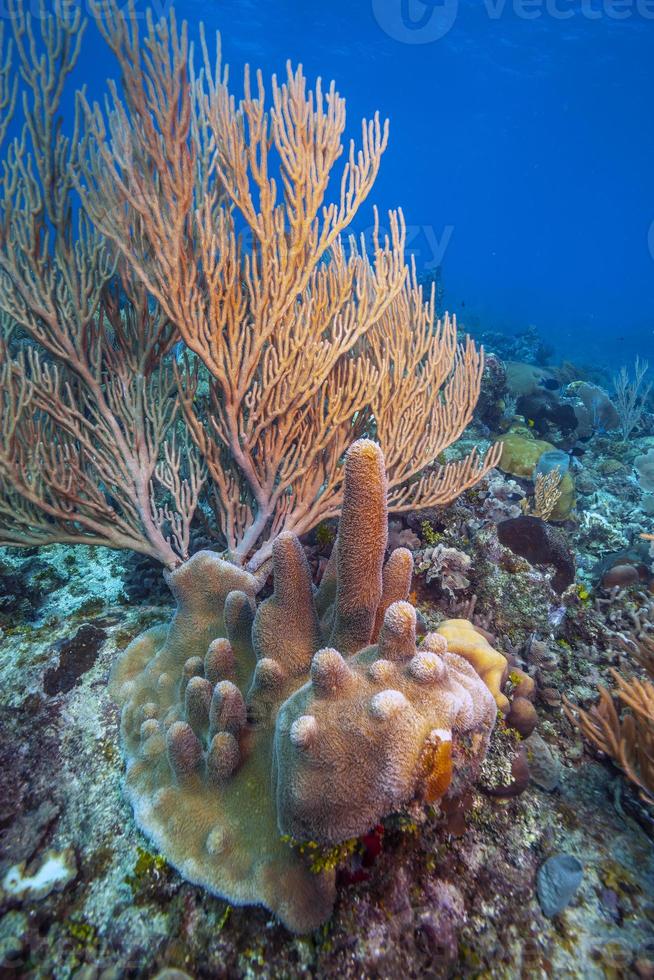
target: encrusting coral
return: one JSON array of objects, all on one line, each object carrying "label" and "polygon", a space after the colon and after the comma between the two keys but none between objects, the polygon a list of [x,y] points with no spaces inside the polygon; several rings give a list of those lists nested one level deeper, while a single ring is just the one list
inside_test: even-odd
[{"label": "encrusting coral", "polygon": [[[318,590],[314,592],[305,553],[294,535],[279,535],[274,547],[274,593],[254,608],[260,580],[209,552],[201,552],[167,577],[179,607],[170,626],[151,629],[131,643],[115,667],[110,686],[122,709],[122,731],[127,759],[126,791],[140,826],[184,876],[235,903],[264,903],[294,931],[311,930],[329,917],[335,894],[334,870],[313,871],[289,839],[330,846],[365,833],[385,816],[413,802],[438,800],[448,791],[459,794],[475,776],[487,749],[506,661],[462,623],[451,624],[452,646],[465,633],[460,656],[447,647],[446,630],[430,635],[417,647],[415,610],[407,601],[412,559],[407,549],[396,549],[384,567],[387,532],[387,489],[382,452],[375,443],[360,439],[346,456],[344,502],[335,551]],[[466,657],[479,667],[488,687]]]}]

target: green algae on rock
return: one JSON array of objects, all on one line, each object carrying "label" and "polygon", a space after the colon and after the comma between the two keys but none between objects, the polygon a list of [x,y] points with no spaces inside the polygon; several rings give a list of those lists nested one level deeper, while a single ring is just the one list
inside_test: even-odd
[{"label": "green algae on rock", "polygon": [[281,534],[274,548],[274,594],[254,608],[260,580],[209,552],[201,552],[167,577],[179,606],[170,626],[151,629],[133,641],[114,668],[111,688],[122,709],[122,731],[127,761],[126,790],[140,827],[183,876],[236,904],[265,904],[293,931],[309,931],[329,918],[335,897],[334,868],[313,872],[307,859],[282,836],[331,846],[366,832],[382,818],[414,801],[439,799],[451,785],[458,792],[474,778],[486,751],[497,708],[489,690],[467,660],[448,651],[440,635],[416,648],[415,611],[406,600],[411,575],[405,573],[410,554],[399,548],[384,569],[387,530],[386,485],[382,453],[374,443],[361,439],[347,454],[344,501],[335,553],[315,595],[305,555],[295,536]]}]

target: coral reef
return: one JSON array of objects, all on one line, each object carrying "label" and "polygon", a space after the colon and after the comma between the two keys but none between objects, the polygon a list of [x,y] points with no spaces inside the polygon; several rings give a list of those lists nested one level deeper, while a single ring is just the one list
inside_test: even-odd
[{"label": "coral reef", "polygon": [[600,686],[600,702],[589,711],[577,710],[566,700],[564,707],[568,717],[596,747],[612,759],[638,788],[644,802],[654,805],[654,637],[641,634],[631,641],[635,649],[635,658],[644,668],[648,678],[624,677],[614,668],[610,672],[616,684],[615,694],[619,702],[630,711],[621,718],[607,689]]},{"label": "coral reef", "polygon": [[546,565],[553,566],[555,571],[552,581],[553,588],[558,592],[562,592],[574,581],[575,569],[574,557],[564,536],[555,528],[548,525],[537,516],[525,515],[503,521],[498,526],[498,537],[500,542],[535,565]]},{"label": "coral reef", "polygon": [[[116,749],[116,716],[106,688],[106,676],[124,644],[150,624],[170,619],[170,608],[127,604],[119,586],[123,559],[109,552],[58,547],[40,552],[38,572],[32,555],[10,554],[12,574],[31,590],[35,578],[69,570],[70,584],[53,590],[41,617],[33,623],[14,617],[0,648],[3,742],[0,770],[0,879],[13,867],[24,865],[27,878],[37,874],[46,855],[74,847],[79,872],[63,887],[40,899],[30,894],[0,897],[0,964],[14,973],[38,968],[55,976],[109,969],[132,976],[176,968],[188,974],[245,977],[261,971],[277,978],[322,975],[393,977],[399,975],[578,975],[581,962],[586,976],[640,975],[652,958],[652,821],[637,789],[565,719],[562,695],[587,710],[597,701],[597,684],[612,686],[612,667],[628,679],[639,671],[631,644],[626,650],[620,638],[651,630],[652,609],[645,576],[621,588],[603,588],[594,567],[608,556],[570,524],[559,530],[580,564],[576,583],[557,596],[549,584],[550,573],[499,544],[496,525],[486,506],[491,482],[497,502],[511,506],[521,497],[506,479],[491,473],[487,483],[465,493],[452,507],[408,515],[394,522],[394,546],[451,547],[470,556],[469,585],[452,598],[415,578],[418,635],[436,631],[447,618],[466,617],[508,661],[502,693],[512,699],[505,726],[496,725],[478,786],[459,798],[447,794],[434,809],[413,806],[362,837],[325,849],[312,842],[284,846],[316,872],[336,875],[339,897],[329,922],[309,937],[290,936],[262,907],[239,908],[182,879],[164,857],[148,851],[120,791],[122,760]],[[604,487],[601,502],[582,494],[583,513],[601,505],[629,543],[620,560],[643,574],[650,566],[651,521],[638,511],[639,489],[622,478],[600,477],[598,464],[621,453],[600,434],[587,443],[583,466]],[[44,695],[44,674],[54,665],[53,644],[71,640],[86,621],[108,633],[96,659],[69,690]],[[550,921],[544,916],[535,893],[538,870],[553,855],[574,855],[583,864],[584,880],[568,906]],[[303,543],[317,581],[327,573],[319,609],[321,623],[334,594],[335,579],[325,564],[334,536],[331,524]],[[524,697],[538,713],[539,729],[521,743],[508,726],[523,723],[516,710]],[[110,583],[109,601],[84,614],[79,604],[85,594],[99,597]],[[406,552],[391,578],[406,576]],[[218,664],[224,644],[217,644],[210,665]],[[646,437],[637,440],[632,454],[645,451]],[[528,767],[514,765],[521,750]],[[529,674],[530,694],[519,671]]]},{"label": "coral reef", "polygon": [[426,583],[436,582],[441,588],[453,596],[457,591],[467,589],[471,583],[466,576],[472,562],[470,556],[454,548],[449,548],[439,544],[433,547],[417,550],[414,555],[415,567],[417,572],[424,575]]},{"label": "coral reef", "polygon": [[345,494],[335,553],[314,599],[307,560],[296,537],[279,535],[273,551],[274,592],[254,610],[253,599],[261,585],[253,575],[203,551],[167,577],[179,607],[168,631],[159,627],[134,640],[119,660],[112,676],[112,690],[123,708],[122,729],[128,764],[125,788],[141,827],[185,877],[238,904],[262,902],[295,931],[312,929],[329,917],[334,898],[334,872],[313,873],[302,856],[283,837],[330,846],[366,833],[384,817],[417,800],[435,801],[447,792],[461,795],[483,758],[496,713],[493,695],[503,707],[508,706],[500,690],[507,663],[468,623],[447,624],[416,649],[416,611],[407,601],[412,565],[410,553],[398,548],[383,566],[387,532],[386,485],[382,454],[373,442],[359,440],[348,452],[345,465]]},{"label": "coral reef", "polygon": [[509,480],[501,474],[492,471],[486,485],[481,484],[480,491],[484,496],[483,513],[485,518],[496,524],[503,520],[520,516],[523,511],[522,503],[525,498],[525,490],[514,480]]},{"label": "coral reef", "polygon": [[265,90],[247,79],[240,104],[203,38],[193,68],[188,33],[171,12],[156,22],[111,1],[90,6],[124,77],[101,109],[80,96],[70,120],[64,113],[85,27],[78,5],[52,11],[10,0],[11,46],[0,28],[0,143],[8,137],[0,211],[0,539],[0,760],[0,975],[62,978],[341,977],[654,977],[654,850],[654,403],[644,360],[613,375],[605,365],[558,364],[535,326],[511,335],[468,319],[485,352],[444,312],[442,269],[429,281],[405,261],[404,217],[393,212],[385,236],[374,218],[371,251],[347,238],[375,184],[388,133],[377,115],[364,124],[361,150],[344,148],[345,104],[333,86],[310,88],[300,67]]}]

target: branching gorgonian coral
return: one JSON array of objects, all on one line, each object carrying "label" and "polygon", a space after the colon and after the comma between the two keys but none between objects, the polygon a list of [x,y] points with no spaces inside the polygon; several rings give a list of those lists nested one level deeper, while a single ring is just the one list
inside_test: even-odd
[{"label": "branching gorgonian coral", "polygon": [[638,424],[643,415],[652,385],[644,381],[649,368],[648,362],[637,356],[634,363],[634,371],[632,379],[626,366],[622,366],[620,370],[613,378],[615,392],[613,400],[619,416],[619,425],[623,439],[627,440],[634,429]]},{"label": "branching gorgonian coral", "polygon": [[[260,72],[253,86],[246,70],[244,100],[237,106],[218,61],[212,63],[203,37],[201,70],[192,65],[185,26],[179,30],[173,17],[150,27],[141,41],[136,18],[124,17],[115,6],[103,4],[101,24],[122,68],[123,88],[114,87],[108,132],[99,107],[85,109],[94,138],[89,144],[84,202],[96,226],[109,238],[176,326],[192,354],[178,374],[185,418],[215,485],[214,507],[232,558],[256,570],[270,555],[275,537],[283,530],[300,534],[339,511],[342,492],[341,456],[353,439],[364,433],[375,434],[385,453],[392,511],[447,502],[473,483],[497,460],[494,450],[483,463],[474,455],[460,462],[431,467],[439,453],[459,436],[470,420],[478,395],[484,359],[471,342],[457,346],[455,321],[435,322],[433,296],[427,304],[405,263],[402,213],[390,214],[390,239],[380,240],[375,219],[372,262],[354,238],[342,238],[373,186],[388,136],[378,117],[363,124],[361,148],[351,146],[340,176],[334,170],[343,150],[346,105],[334,88],[309,90],[301,68],[289,71],[283,84],[273,79],[269,106]],[[209,387],[210,409],[205,417],[198,396],[205,381]],[[335,202],[326,198],[330,180],[337,188]]]},{"label": "branching gorgonian coral", "polygon": [[[179,404],[172,363],[167,355],[177,338],[175,328],[123,262],[117,262],[76,201],[74,185],[78,178],[84,141],[79,110],[70,139],[63,134],[58,115],[65,81],[76,63],[84,30],[79,8],[69,7],[40,17],[40,31],[22,8],[12,7],[12,21],[23,92],[24,121],[19,135],[9,146],[0,193],[0,541],[13,546],[57,542],[100,544],[147,553],[171,568],[188,555],[189,528],[204,477],[201,461],[187,450],[182,474],[180,450],[186,439],[173,433]],[[13,76],[8,55],[4,63],[4,112],[13,108],[8,79]]]},{"label": "branching gorgonian coral", "polygon": [[[585,711],[566,702],[564,708],[569,719],[595,747],[609,756],[638,789],[643,800],[654,807],[654,637],[642,634],[626,644],[648,675],[647,679],[632,676],[628,679],[615,669],[610,671],[617,687],[613,693],[600,686],[598,704]],[[614,701],[614,695],[624,710],[619,712]]]},{"label": "branching gorgonian coral", "polygon": [[[188,557],[191,521],[204,491],[231,559],[253,571],[267,564],[274,540],[283,530],[301,534],[340,511],[343,452],[362,433],[378,438],[386,455],[392,511],[448,502],[496,463],[497,450],[444,465],[434,462],[468,425],[478,395],[484,358],[471,341],[458,345],[454,320],[435,321],[433,296],[427,303],[405,261],[402,213],[390,215],[390,237],[380,241],[376,218],[371,259],[362,244],[344,236],[375,182],[388,131],[376,117],[363,125],[361,149],[351,147],[340,176],[335,173],[345,124],[345,104],[334,88],[309,90],[300,68],[274,84],[268,109],[260,74],[238,106],[202,38],[200,71],[193,67],[185,25],[178,29],[172,13],[139,38],[135,11],[103,3],[95,14],[120,66],[123,84],[113,86],[107,131],[102,112],[79,94],[73,132],[66,139],[59,121],[62,92],[79,54],[84,25],[77,7],[40,14],[40,39],[22,8],[12,8],[15,42],[26,100],[23,132],[9,147],[0,199],[0,308],[5,338],[0,348],[4,415],[0,457],[0,539],[6,543],[88,542],[141,551],[173,568]],[[0,88],[0,102],[9,114],[15,99],[8,55]],[[329,203],[327,190],[336,181],[336,200]],[[172,349],[181,336],[187,354]]]}]

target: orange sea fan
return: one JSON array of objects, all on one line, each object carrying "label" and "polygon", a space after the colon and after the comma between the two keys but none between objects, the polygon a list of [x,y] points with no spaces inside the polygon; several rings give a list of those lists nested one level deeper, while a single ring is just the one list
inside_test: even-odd
[{"label": "orange sea fan", "polygon": [[[628,711],[622,714],[618,712],[613,696],[605,687],[599,687],[599,702],[587,711],[573,705],[564,697],[564,710],[568,718],[582,733],[591,742],[614,761],[639,790],[641,798],[650,805],[654,806],[654,684],[651,679],[625,678],[616,669],[611,669],[611,674],[616,683],[615,696]],[[636,658],[647,672],[650,678],[654,677],[654,639],[648,636],[638,637]]]}]

